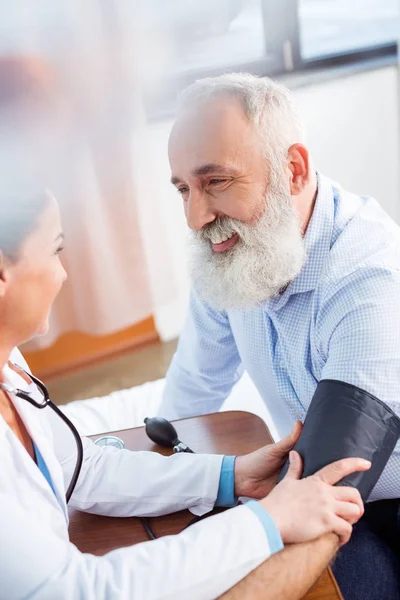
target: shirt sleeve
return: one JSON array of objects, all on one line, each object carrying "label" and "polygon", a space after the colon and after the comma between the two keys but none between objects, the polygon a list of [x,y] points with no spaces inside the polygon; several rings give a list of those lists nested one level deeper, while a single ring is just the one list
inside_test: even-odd
[{"label": "shirt sleeve", "polygon": [[332,287],[328,297],[321,308],[317,326],[320,354],[324,363],[321,379],[332,379],[342,381],[364,389],[390,405],[395,411],[399,411],[400,387],[400,312],[399,308],[400,290],[400,272],[379,267],[358,270]]},{"label": "shirt sleeve", "polygon": [[235,384],[241,376],[243,372],[240,359],[227,314],[214,310],[192,293],[188,317],[181,335],[176,353],[172,361],[166,377],[166,384],[159,414],[169,419],[181,418],[217,412]]},{"label": "shirt sleeve", "polygon": [[[323,365],[321,379],[333,379],[354,385],[372,394],[385,403],[400,416],[400,312],[399,308],[400,290],[400,271],[393,269],[377,266],[359,269],[341,281],[331,286],[329,295],[322,304],[317,322],[318,349]],[[393,496],[394,480],[400,482],[397,478],[399,454],[399,443],[369,499],[374,500]]]}]

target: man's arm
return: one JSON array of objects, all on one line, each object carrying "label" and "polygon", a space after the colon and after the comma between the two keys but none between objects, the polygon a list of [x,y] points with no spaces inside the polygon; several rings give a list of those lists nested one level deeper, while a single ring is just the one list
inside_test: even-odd
[{"label": "man's arm", "polygon": [[[400,315],[398,300],[400,296],[400,271],[379,265],[360,268],[340,281],[330,285],[326,291],[316,323],[316,336],[319,353],[324,362],[320,380],[335,380],[350,384],[368,392],[390,407],[396,414],[400,415]],[[398,445],[370,496],[369,501],[388,497],[386,493],[398,494],[394,473],[398,471],[399,447]]]},{"label": "man's arm", "polygon": [[220,407],[242,374],[241,362],[232,333],[228,317],[224,312],[214,310],[192,293],[188,317],[180,338],[177,351],[172,361],[166,377],[166,385],[162,403],[157,414],[170,419],[181,418],[216,412]]},{"label": "man's arm", "polygon": [[219,600],[297,600],[303,597],[329,564],[335,555],[339,547],[338,537],[334,534],[327,534],[316,540],[309,542],[288,546],[281,552],[273,556],[263,563],[230,590],[221,596]]}]

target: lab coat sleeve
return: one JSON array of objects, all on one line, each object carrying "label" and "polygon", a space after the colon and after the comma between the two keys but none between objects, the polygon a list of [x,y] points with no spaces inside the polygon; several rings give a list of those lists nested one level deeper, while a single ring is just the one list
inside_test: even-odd
[{"label": "lab coat sleeve", "polygon": [[[80,510],[97,514],[122,517],[129,516],[145,516],[160,515],[177,511],[187,508],[197,515],[201,515],[213,509],[217,497],[223,456],[181,453],[166,457],[154,452],[121,450],[116,448],[98,446],[87,438],[82,438],[84,453],[81,472],[69,505]],[[77,458],[76,442],[68,427],[49,407],[45,411],[49,428],[49,437],[52,437],[54,451],[63,471],[65,488],[70,484]]]},{"label": "lab coat sleeve", "polygon": [[[188,508],[195,515],[201,515],[209,511],[214,507],[217,496],[223,456],[182,453],[171,457],[165,457],[153,452],[132,452],[109,447],[98,447],[88,438],[83,438],[84,456],[80,475],[70,502],[71,506],[83,511],[110,516],[152,516],[165,514]],[[70,430],[62,420],[48,407],[42,411],[42,422],[46,437],[52,441],[52,448],[63,471],[65,490],[72,477],[77,458],[76,443]],[[24,368],[29,368],[19,351],[15,349],[13,359]]]},{"label": "lab coat sleeve", "polygon": [[[84,438],[84,461],[81,474],[69,505],[81,510],[97,514],[122,517],[129,516],[156,516],[181,510],[187,508],[194,514],[201,515],[212,510],[216,501],[223,457],[218,455],[198,455],[184,453],[167,457],[151,452],[134,452],[108,447],[98,447],[89,440]],[[71,477],[76,458],[74,454],[61,462],[66,479]]]},{"label": "lab coat sleeve", "polygon": [[184,328],[180,336],[177,351],[174,356],[166,376],[166,382],[162,402],[157,414],[170,419],[174,419],[188,417],[217,412],[235,384],[243,373],[243,369],[230,324],[228,316],[225,312],[215,310],[192,292],[189,311]]},{"label": "lab coat sleeve", "polygon": [[257,516],[245,506],[240,506],[209,518],[176,535],[116,550],[101,557],[81,553],[74,545],[54,534],[46,524],[32,520],[28,512],[13,499],[4,494],[0,494],[0,565],[1,597],[10,600],[75,600],[80,597],[89,600],[173,600],[177,598],[195,600],[213,600],[234,585],[270,556],[270,550],[264,530]]},{"label": "lab coat sleeve", "polygon": [[[69,505],[83,511],[110,516],[122,517],[131,516],[155,516],[186,509],[197,515],[201,515],[213,509],[217,497],[223,456],[180,453],[167,458],[155,452],[121,450],[116,448],[96,446],[89,438],[82,438],[84,453],[81,472]],[[42,421],[46,437],[52,441],[53,450],[63,473],[65,490],[71,480],[77,459],[76,442],[69,428],[49,406],[42,411]]]}]

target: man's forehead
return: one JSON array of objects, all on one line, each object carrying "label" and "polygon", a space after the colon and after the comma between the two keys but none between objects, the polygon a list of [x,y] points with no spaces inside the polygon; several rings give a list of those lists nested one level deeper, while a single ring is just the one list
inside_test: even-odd
[{"label": "man's forehead", "polygon": [[221,133],[227,132],[233,127],[237,128],[241,127],[248,128],[252,125],[238,99],[229,97],[221,96],[197,103],[192,107],[185,108],[181,111],[176,120],[171,135],[171,139],[174,140],[175,134],[191,134],[195,132],[198,134],[206,130],[211,130]]},{"label": "man's forehead", "polygon": [[195,107],[184,111],[179,115],[173,127],[169,141],[169,154],[171,165],[188,161],[195,156],[199,164],[210,164],[220,162],[222,158],[234,157],[238,152],[242,153],[250,144],[254,143],[255,135],[253,124],[248,118],[238,100],[231,98],[214,98]]}]

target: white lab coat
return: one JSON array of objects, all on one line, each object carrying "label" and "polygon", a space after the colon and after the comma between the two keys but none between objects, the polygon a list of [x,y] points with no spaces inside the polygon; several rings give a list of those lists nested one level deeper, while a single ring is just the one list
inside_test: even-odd
[{"label": "white lab coat", "polygon": [[[50,408],[37,409],[23,399],[11,398],[47,465],[57,494],[56,498],[48,483],[5,421],[0,416],[0,600],[122,600],[126,599],[139,600],[210,600],[216,598],[269,557],[270,550],[264,530],[256,515],[243,505],[204,520],[179,534],[117,550],[100,557],[82,553],[68,540],[68,516],[64,493],[75,466],[76,452],[74,438],[65,425]],[[69,505],[82,510],[112,516],[159,515],[188,508],[196,515],[202,514],[212,509],[216,499],[222,456],[181,454],[167,458],[154,453],[138,452],[98,447],[85,438],[83,469]],[[11,385],[27,390],[30,386],[7,366],[4,371],[5,378]],[[26,366],[20,354],[15,350],[10,358],[13,363]]]}]

